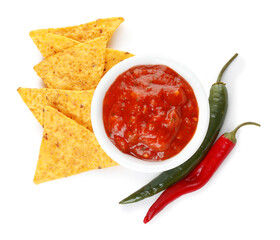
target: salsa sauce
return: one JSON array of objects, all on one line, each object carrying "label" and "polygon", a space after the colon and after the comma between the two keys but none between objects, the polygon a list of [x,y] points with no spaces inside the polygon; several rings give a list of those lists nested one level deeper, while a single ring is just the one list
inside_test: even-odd
[{"label": "salsa sauce", "polygon": [[162,161],[175,155],[181,151],[192,138],[196,130],[198,119],[199,110],[196,98],[192,89],[186,80],[173,70],[165,65],[140,65],[131,68],[118,76],[105,95],[103,105],[103,119],[106,132],[111,141],[123,152],[144,160],[157,161]]}]

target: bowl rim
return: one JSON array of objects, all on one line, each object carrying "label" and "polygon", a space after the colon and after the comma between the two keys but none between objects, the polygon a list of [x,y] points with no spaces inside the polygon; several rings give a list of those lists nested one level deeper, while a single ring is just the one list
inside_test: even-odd
[{"label": "bowl rim", "polygon": [[[194,154],[201,144],[206,134],[209,122],[209,108],[208,99],[204,89],[198,78],[191,72],[187,66],[168,57],[151,55],[138,55],[126,59],[112,67],[102,78],[96,88],[93,95],[91,107],[91,115],[92,127],[97,140],[101,147],[110,158],[121,165],[132,170],[143,172],[162,172],[178,166],[187,160]],[[106,92],[119,75],[134,66],[141,65],[155,65],[160,64],[168,66],[179,74],[189,83],[193,90],[196,97],[199,109],[199,114],[198,123],[195,134],[186,146],[176,155],[168,159],[161,161],[145,161],[128,154],[121,152],[110,140],[106,133],[103,122],[103,102]]]}]

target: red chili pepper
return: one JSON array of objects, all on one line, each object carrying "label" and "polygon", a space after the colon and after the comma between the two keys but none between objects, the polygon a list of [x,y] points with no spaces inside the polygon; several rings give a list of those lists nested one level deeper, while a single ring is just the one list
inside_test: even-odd
[{"label": "red chili pepper", "polygon": [[150,208],[147,213],[144,219],[144,223],[147,223],[167,205],[174,200],[179,197],[183,195],[197,190],[204,186],[210,179],[223,161],[231,151],[234,147],[237,141],[235,135],[239,128],[245,125],[255,125],[260,126],[259,124],[252,122],[246,122],[239,125],[231,132],[223,134],[215,143],[212,147],[208,153],[198,166],[188,175],[180,181],[176,183],[164,191],[161,195],[156,201]]}]

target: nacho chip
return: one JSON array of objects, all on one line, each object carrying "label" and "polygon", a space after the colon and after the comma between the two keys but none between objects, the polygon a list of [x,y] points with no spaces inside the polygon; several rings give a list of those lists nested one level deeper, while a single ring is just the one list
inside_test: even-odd
[{"label": "nacho chip", "polygon": [[[49,33],[45,35],[44,41],[44,45],[41,49],[41,53],[45,58],[55,54],[75,45],[79,44],[79,42],[75,40],[68,38],[64,36],[57,35],[50,33]],[[109,48],[106,48],[105,57],[105,61],[104,74],[111,68],[118,63],[127,58],[134,56],[134,55],[128,52],[121,51]]]},{"label": "nacho chip", "polygon": [[43,125],[44,123],[44,115],[43,111],[46,106],[50,106],[55,108],[68,117],[72,119],[81,125],[92,131],[91,116],[91,103],[94,91],[94,90],[79,91],[67,90],[63,90],[43,88],[39,89],[25,88],[19,88],[18,91],[23,100],[40,124]]},{"label": "nacho chip", "polygon": [[79,44],[80,42],[77,41],[67,37],[53,34],[51,33],[47,33],[49,34],[46,34],[42,37],[43,39],[44,44],[41,46],[40,51],[44,58],[46,58],[48,57],[64,50],[75,45]]},{"label": "nacho chip", "polygon": [[105,48],[107,40],[103,37],[101,37],[93,40],[75,45],[47,58],[35,66],[34,69],[38,75],[42,78],[45,83],[47,87],[52,88],[58,89],[73,90],[85,90],[94,89],[97,85],[101,78],[103,74],[104,65],[105,59]]},{"label": "nacho chip", "polygon": [[47,106],[44,113],[44,130],[40,150],[39,158],[38,160],[33,183],[38,184],[52,180],[70,176],[90,170],[110,167],[118,164],[109,158],[99,145],[93,133],[77,123],[51,107]]},{"label": "nacho chip", "polygon": [[41,29],[32,31],[30,32],[30,36],[37,47],[42,54],[46,46],[46,42],[45,44],[46,39],[45,35],[50,33],[67,37],[80,42],[85,42],[93,39],[99,37],[104,36],[109,41],[113,33],[124,20],[123,18],[119,17],[112,17],[114,18],[99,19],[95,21],[88,23],[70,27],[58,28]]},{"label": "nacho chip", "polygon": [[128,52],[125,52],[113,49],[107,48],[106,47],[105,57],[105,61],[104,74],[109,70],[115,65],[120,62],[130,57],[134,56],[134,55]]}]

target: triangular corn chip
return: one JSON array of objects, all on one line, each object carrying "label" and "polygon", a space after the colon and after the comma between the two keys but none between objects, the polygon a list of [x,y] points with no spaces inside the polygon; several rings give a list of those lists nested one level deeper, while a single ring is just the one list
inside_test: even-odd
[{"label": "triangular corn chip", "polygon": [[46,41],[45,34],[50,33],[67,37],[80,42],[85,42],[92,39],[102,36],[106,37],[108,41],[109,41],[113,33],[124,20],[123,18],[119,17],[112,17],[114,18],[101,19],[88,23],[70,27],[56,28],[43,29],[35,30],[30,32],[30,36],[41,53],[45,52],[44,51],[45,45],[45,39]]},{"label": "triangular corn chip", "polygon": [[44,58],[46,58],[48,57],[64,50],[75,45],[79,44],[80,42],[64,36],[52,34],[53,33],[48,33],[43,36],[43,40],[44,44],[41,45],[40,51]]},{"label": "triangular corn chip", "polygon": [[103,37],[100,37],[93,40],[75,45],[47,58],[35,66],[34,69],[37,73],[43,80],[48,88],[53,88],[57,89],[74,90],[85,90],[94,89],[97,85],[103,75],[105,58],[105,48],[107,40]]},{"label": "triangular corn chip", "polygon": [[116,166],[117,164],[107,156],[98,143],[93,133],[90,131],[51,107],[47,106],[44,113],[44,129],[37,166],[34,178],[34,183],[38,184],[52,180],[70,176],[90,170]]},{"label": "triangular corn chip", "polygon": [[55,108],[68,117],[90,130],[92,130],[91,117],[91,103],[94,91],[94,90],[77,91],[69,90],[65,90],[42,88],[38,89],[26,88],[19,88],[18,91],[23,100],[40,124],[43,125],[44,123],[44,115],[43,111],[46,106],[50,106]]},{"label": "triangular corn chip", "polygon": [[128,52],[125,52],[113,49],[107,48],[106,47],[105,57],[105,61],[104,74],[113,67],[113,66],[127,58],[134,56],[134,55]]},{"label": "triangular corn chip", "polygon": [[[79,44],[79,42],[71,39],[64,36],[57,35],[50,33],[49,33],[45,35],[44,41],[44,45],[41,49],[41,53],[45,58],[55,54],[75,45]],[[128,52],[121,51],[109,48],[107,48],[105,54],[105,61],[104,74],[115,65],[125,59],[134,56],[134,55]]]}]

